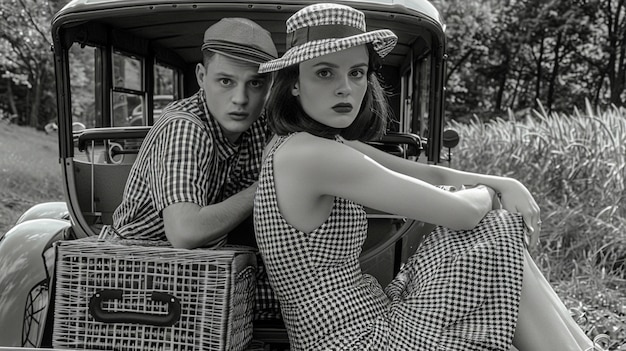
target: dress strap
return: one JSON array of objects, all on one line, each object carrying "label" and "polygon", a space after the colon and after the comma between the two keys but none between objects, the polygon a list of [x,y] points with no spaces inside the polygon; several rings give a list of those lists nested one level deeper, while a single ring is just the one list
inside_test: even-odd
[{"label": "dress strap", "polygon": [[291,134],[278,136],[277,140],[276,141],[272,146],[268,152],[265,158],[273,157],[273,155],[276,151],[281,146],[290,138],[297,133],[289,133]]}]

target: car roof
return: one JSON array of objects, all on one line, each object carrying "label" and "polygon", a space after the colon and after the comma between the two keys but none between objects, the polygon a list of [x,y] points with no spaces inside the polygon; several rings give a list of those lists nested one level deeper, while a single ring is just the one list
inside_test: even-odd
[{"label": "car roof", "polygon": [[[215,1],[195,1],[192,3],[188,1],[158,0],[72,0],[56,15],[61,16],[68,13],[73,13],[103,9],[120,9],[138,6],[157,6],[168,5],[173,7],[186,4],[197,4],[210,3],[218,4],[221,2]],[[440,21],[440,15],[436,8],[427,0],[346,0],[341,2],[353,5],[357,7],[368,4],[373,6],[378,5],[386,7],[393,6],[405,8],[423,13],[435,20]],[[276,6],[295,5],[305,6],[310,3],[319,2],[321,1],[241,1],[236,0],[227,2],[230,5],[242,4],[256,6],[253,4],[262,5],[264,4]]]},{"label": "car roof", "polygon": [[[139,42],[125,44],[132,47],[151,46],[145,50],[157,50],[161,47],[167,48],[161,58],[165,62],[178,60],[185,64],[202,61],[200,47],[204,30],[212,24],[225,17],[246,17],[252,19],[271,32],[272,36],[280,55],[285,52],[285,22],[288,17],[302,7],[320,1],[236,1],[222,2],[210,0],[191,1],[161,0],[73,0],[55,15],[52,22],[52,32],[56,43],[65,29],[71,31],[73,27],[81,27],[72,36],[80,42],[81,35],[85,37],[84,42],[93,44],[102,41],[121,40],[125,37],[142,38]],[[399,65],[413,43],[421,34],[416,32],[417,27],[425,28],[439,37],[439,42],[444,42],[443,25],[438,11],[426,0],[366,0],[362,1],[337,1],[365,11],[369,30],[384,28],[391,29],[399,38],[398,45],[385,61],[393,65]]]}]

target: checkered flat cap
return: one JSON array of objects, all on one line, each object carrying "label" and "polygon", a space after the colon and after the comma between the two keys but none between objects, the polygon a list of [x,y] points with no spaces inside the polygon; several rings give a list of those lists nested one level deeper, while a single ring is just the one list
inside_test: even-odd
[{"label": "checkered flat cap", "polygon": [[275,71],[314,58],[350,48],[356,46],[371,43],[374,49],[381,58],[387,55],[394,47],[397,41],[397,36],[391,31],[386,29],[367,32],[364,13],[349,6],[329,3],[321,3],[308,6],[297,12],[287,20],[287,51],[282,57],[260,64],[259,73]]},{"label": "checkered flat cap", "polygon": [[277,51],[269,32],[253,21],[245,18],[224,18],[205,30],[202,51],[207,50],[215,52],[237,59],[257,64],[278,58]]}]

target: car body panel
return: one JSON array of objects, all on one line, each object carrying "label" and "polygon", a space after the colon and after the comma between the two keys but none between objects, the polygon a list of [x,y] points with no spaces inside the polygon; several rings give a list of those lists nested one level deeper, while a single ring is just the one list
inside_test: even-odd
[{"label": "car body panel", "polygon": [[16,222],[16,225],[29,220],[36,219],[44,218],[57,219],[69,219],[69,213],[66,202],[47,202],[34,205],[20,216]]},{"label": "car body panel", "polygon": [[[71,225],[68,220],[41,218],[23,222],[10,229],[0,241],[0,341],[3,346],[24,346],[28,344],[27,338],[37,346],[41,339],[43,332],[43,325],[36,323],[25,329],[25,326],[36,313],[43,314],[44,318],[47,310],[47,286],[49,279],[49,270],[54,262],[47,262],[44,253],[50,246],[51,241],[61,238],[62,231]],[[41,301],[28,300],[33,296]],[[32,290],[38,288],[35,295]]]}]

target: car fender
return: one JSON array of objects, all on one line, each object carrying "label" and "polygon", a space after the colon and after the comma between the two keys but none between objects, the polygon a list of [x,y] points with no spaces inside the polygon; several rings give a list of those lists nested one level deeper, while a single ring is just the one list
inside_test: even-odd
[{"label": "car fender", "polygon": [[48,218],[53,219],[69,219],[70,217],[66,202],[45,202],[33,206],[21,215],[17,221],[16,225],[32,219]]},{"label": "car fender", "polygon": [[21,222],[8,231],[0,240],[0,317],[0,346],[18,346],[37,347],[41,341],[45,325],[49,300],[49,280],[54,261],[53,250],[48,250],[54,242],[63,238],[67,228],[72,224],[67,220],[45,218],[39,218]]}]

